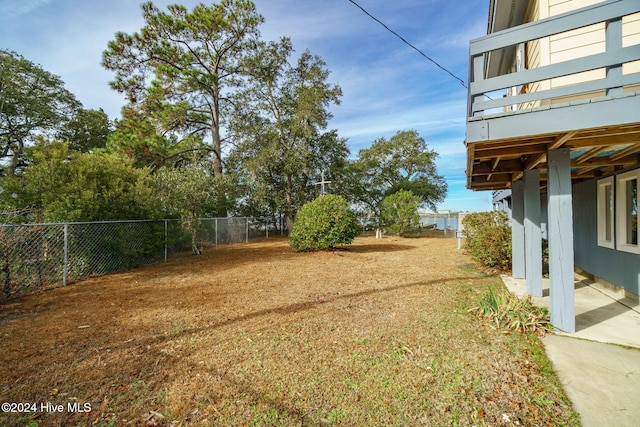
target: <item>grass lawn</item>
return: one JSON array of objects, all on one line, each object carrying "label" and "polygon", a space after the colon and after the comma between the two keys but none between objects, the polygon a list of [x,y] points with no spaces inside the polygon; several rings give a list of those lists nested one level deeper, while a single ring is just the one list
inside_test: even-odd
[{"label": "grass lawn", "polygon": [[[403,239],[362,237],[343,249],[334,252],[294,253],[282,238],[205,251],[201,256],[185,256],[169,262],[93,279],[0,304],[0,402],[30,402],[39,405],[33,413],[0,413],[0,425],[62,426],[83,425],[311,426],[316,425],[370,426],[519,425],[580,425],[536,335],[498,332],[467,311],[489,287],[502,287],[500,278],[479,273],[454,239],[434,238]],[[40,405],[47,402],[63,412],[43,411]]]}]

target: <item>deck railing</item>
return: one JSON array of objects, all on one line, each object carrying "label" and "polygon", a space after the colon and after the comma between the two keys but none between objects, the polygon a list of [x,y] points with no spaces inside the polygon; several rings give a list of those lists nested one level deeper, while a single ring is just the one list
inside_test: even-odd
[{"label": "deck railing", "polygon": [[[467,120],[472,121],[484,118],[496,111],[498,116],[515,112],[504,112],[506,106],[534,102],[550,103],[552,99],[605,90],[607,95],[619,95],[623,93],[623,87],[640,83],[640,73],[622,74],[622,64],[640,60],[640,44],[622,47],[622,18],[626,16],[640,11],[638,0],[610,0],[604,2],[558,15],[506,29],[471,41],[470,46],[470,64]],[[491,52],[529,42],[602,22],[606,23],[606,48],[604,52],[566,61],[487,78],[485,74],[485,62]],[[489,99],[486,95],[502,90],[603,68],[607,70],[606,78],[532,92],[494,99]]]}]

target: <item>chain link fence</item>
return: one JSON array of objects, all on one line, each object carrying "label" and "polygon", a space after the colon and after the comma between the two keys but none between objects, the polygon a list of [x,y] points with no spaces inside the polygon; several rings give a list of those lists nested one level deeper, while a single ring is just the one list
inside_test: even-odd
[{"label": "chain link fence", "polygon": [[89,277],[125,270],[133,267],[165,261],[174,254],[195,249],[200,250],[221,245],[244,243],[260,237],[268,237],[269,230],[264,221],[258,218],[204,218],[191,225],[179,220],[95,222],[85,223],[11,224],[0,225],[0,281],[2,288],[0,299],[8,299],[18,295],[52,287],[62,286]]}]

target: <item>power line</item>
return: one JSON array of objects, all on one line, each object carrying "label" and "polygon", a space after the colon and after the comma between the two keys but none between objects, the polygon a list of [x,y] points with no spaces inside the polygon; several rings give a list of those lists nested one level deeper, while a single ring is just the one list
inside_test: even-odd
[{"label": "power line", "polygon": [[461,85],[465,88],[467,88],[467,85],[464,80],[460,78],[455,75],[450,71],[431,58],[396,32],[390,28],[381,21],[371,14],[361,6],[353,0],[347,0],[357,7],[368,16],[383,26],[386,30],[390,32],[397,37],[406,44],[415,50],[421,55],[425,58],[430,61],[434,64],[439,68],[447,73],[452,77],[460,82]]}]

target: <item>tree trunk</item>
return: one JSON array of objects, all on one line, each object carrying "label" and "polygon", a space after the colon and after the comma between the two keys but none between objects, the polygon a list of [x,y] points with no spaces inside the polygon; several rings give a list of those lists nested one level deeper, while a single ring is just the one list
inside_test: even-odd
[{"label": "tree trunk", "polygon": [[[213,156],[213,164],[214,176],[223,176],[223,171],[221,149],[221,139],[219,127],[218,125],[219,121],[218,117],[214,117],[211,127]],[[227,217],[227,203],[225,189],[223,186],[219,186],[217,190],[217,215],[221,217]]]},{"label": "tree trunk", "polygon": [[211,125],[212,138],[213,160],[214,176],[220,176],[223,174],[221,152],[221,140],[220,133],[218,125],[215,123]]},{"label": "tree trunk", "polygon": [[24,152],[24,145],[22,141],[18,141],[18,145],[16,149],[13,151],[11,160],[8,169],[8,175],[12,175],[11,176],[15,175],[16,170],[20,159]]},{"label": "tree trunk", "polygon": [[286,206],[285,215],[285,221],[286,227],[289,233],[291,233],[293,226],[294,221],[293,214],[292,188],[292,178],[289,174],[287,177]]}]

